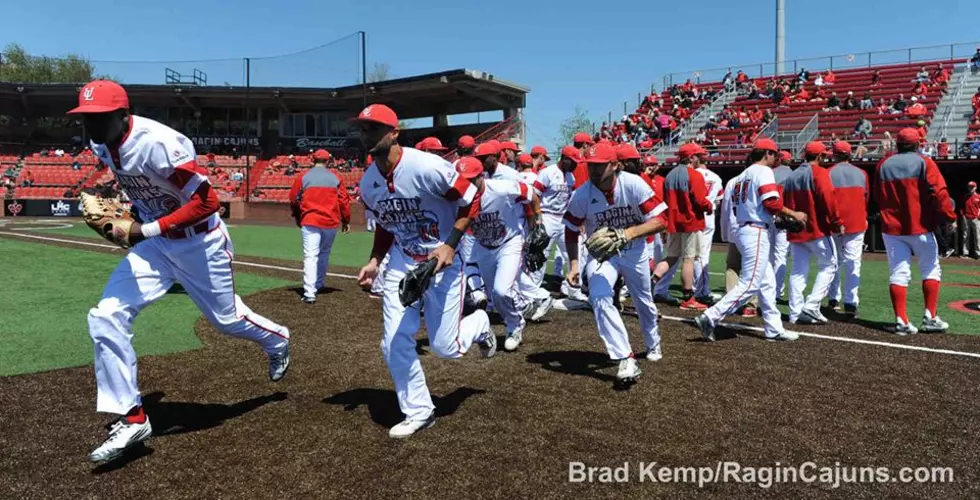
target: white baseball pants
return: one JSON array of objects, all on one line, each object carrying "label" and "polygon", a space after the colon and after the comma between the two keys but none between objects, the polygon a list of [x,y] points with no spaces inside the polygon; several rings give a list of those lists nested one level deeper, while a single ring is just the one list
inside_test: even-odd
[{"label": "white baseball pants", "polygon": [[379,264],[378,276],[373,280],[370,292],[376,295],[382,295],[384,290],[384,276],[387,270],[390,260],[391,253],[388,252]]},{"label": "white baseball pants", "polygon": [[941,281],[941,270],[938,253],[938,246],[933,231],[918,235],[882,235],[888,256],[890,271],[889,283],[907,287],[911,279],[911,260],[913,255],[917,255],[922,280],[934,280]]},{"label": "white baseball pants", "polygon": [[[557,245],[558,250],[554,260],[554,272],[559,276],[565,276],[564,266],[568,264],[568,257],[564,237],[564,228],[563,217],[560,215],[545,213],[542,216],[542,220],[549,238],[550,242],[546,250],[546,256],[550,257],[552,253],[552,249]],[[543,282],[547,265],[533,275],[536,283],[539,288]],[[582,255],[580,252],[580,260]]]},{"label": "white baseball pants", "polygon": [[[819,311],[822,301],[827,295],[838,266],[837,253],[831,237],[824,237],[812,241],[790,244],[793,263],[790,276],[789,313],[789,319],[792,323],[797,319],[804,308]],[[818,270],[811,292],[804,300],[804,293],[809,272],[811,257],[816,259]]]},{"label": "white baseball pants", "polygon": [[277,352],[289,343],[289,330],[251,311],[235,292],[232,265],[234,248],[221,221],[209,232],[178,240],[155,237],[136,244],[110,275],[98,305],[90,310],[88,316],[89,332],[94,345],[95,372],[97,381],[97,411],[123,415],[141,402],[137,380],[137,354],[132,345],[132,323],[141,310],[164,296],[175,282],[179,282],[207,319],[222,333],[250,340],[259,344],[266,353]]},{"label": "white baseball pants", "polygon": [[[859,305],[859,289],[861,278],[861,257],[862,259],[865,232],[833,236],[839,262],[838,268],[831,283],[829,295],[831,299],[855,306]],[[841,288],[843,283],[843,301]]]},{"label": "white baseball pants", "polygon": [[774,228],[772,234],[773,238],[772,243],[772,255],[771,259],[773,263],[776,286],[776,298],[782,297],[785,291],[787,268],[787,261],[789,250],[789,244],[786,231],[780,230]]},{"label": "white baseball pants", "polygon": [[337,228],[328,229],[309,226],[302,226],[301,231],[303,247],[304,297],[315,298],[317,290],[322,287],[328,267],[331,250],[337,233]]},{"label": "white baseball pants", "polygon": [[461,358],[481,335],[490,331],[490,323],[485,311],[479,310],[466,317],[462,316],[464,284],[461,258],[455,257],[454,263],[434,276],[419,303],[404,307],[399,300],[399,283],[408,271],[418,264],[398,248],[392,248],[390,262],[384,277],[383,315],[384,331],[381,343],[382,354],[392,376],[400,409],[408,419],[423,420],[430,415],[434,407],[417,353],[415,335],[419,331],[421,307],[425,308],[425,320],[431,351],[442,358]]},{"label": "white baseball pants", "polygon": [[718,325],[724,318],[733,313],[745,304],[755,295],[759,297],[759,308],[764,324],[764,333],[766,337],[774,337],[784,332],[780,311],[776,308],[774,272],[770,258],[770,231],[760,226],[746,225],[737,229],[737,239],[735,243],[741,256],[741,268],[737,285],[730,289],[721,300],[705,311],[704,315],[712,325]]},{"label": "white baseball pants", "polygon": [[508,334],[518,329],[523,321],[523,310],[524,302],[519,296],[517,282],[521,272],[523,257],[523,239],[519,234],[504,243],[500,247],[493,249],[486,248],[478,242],[474,245],[474,249],[479,259],[479,267],[484,283],[490,284],[494,308],[503,318]]},{"label": "white baseball pants", "polygon": [[657,320],[658,312],[653,300],[649,275],[649,259],[648,244],[639,246],[600,264],[596,259],[588,258],[584,271],[589,278],[589,302],[594,313],[599,333],[611,359],[618,360],[629,357],[633,353],[626,328],[621,316],[613,302],[614,286],[619,275],[623,276],[638,315],[645,344],[649,350],[660,346],[660,338]]},{"label": "white baseball pants", "polygon": [[485,284],[481,276],[481,272],[478,265],[479,256],[474,254],[474,246],[476,243],[475,237],[471,234],[464,234],[459,243],[457,252],[460,256],[464,264],[464,273],[466,284],[466,289],[470,292],[484,289]]},{"label": "white baseball pants", "polygon": [[980,255],[980,219],[966,219],[964,216],[962,226],[960,230],[961,240],[961,256],[967,256],[971,255],[970,251],[972,242],[973,255]]},{"label": "white baseball pants", "polygon": [[710,272],[709,266],[714,233],[715,233],[715,227],[706,227],[702,232],[701,246],[699,258],[695,260],[694,267],[694,293],[695,297],[708,297],[711,293],[709,280]]},{"label": "white baseball pants", "polygon": [[662,262],[665,258],[664,237],[664,233],[658,233],[654,235],[652,243],[653,249],[653,259],[654,263]]}]

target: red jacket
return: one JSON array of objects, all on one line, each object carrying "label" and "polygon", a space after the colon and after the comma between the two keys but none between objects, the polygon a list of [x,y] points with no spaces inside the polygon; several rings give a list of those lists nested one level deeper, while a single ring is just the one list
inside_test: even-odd
[{"label": "red jacket", "polygon": [[589,179],[589,174],[586,162],[578,163],[573,173],[574,183],[573,190],[576,189],[586,183]]},{"label": "red jacket", "polygon": [[865,171],[847,162],[841,162],[830,169],[830,175],[834,188],[834,194],[839,210],[840,217],[845,228],[844,234],[854,234],[864,232],[868,228],[867,217],[867,206],[870,195],[868,175]]},{"label": "red jacket", "polygon": [[843,224],[838,211],[838,206],[834,196],[834,186],[831,180],[830,172],[822,166],[805,163],[795,170],[788,177],[784,186],[785,200],[785,206],[793,210],[805,213],[808,219],[804,230],[796,233],[787,232],[787,239],[791,242],[799,243],[813,241],[830,235]]},{"label": "red jacket", "polygon": [[668,232],[673,233],[679,232],[684,233],[700,231],[706,228],[705,215],[713,213],[713,205],[707,198],[707,188],[702,174],[695,169],[685,165],[679,165],[669,172],[664,181],[665,200],[667,204]]},{"label": "red jacket", "polygon": [[889,155],[876,166],[873,189],[874,197],[881,211],[882,233],[890,235],[917,235],[934,231],[942,217],[952,222],[955,218],[952,201],[949,196],[946,183],[936,164],[932,159],[913,152]]},{"label": "red jacket", "polygon": [[964,217],[970,220],[975,220],[980,219],[980,193],[975,192],[971,195],[967,195],[964,199],[961,205]]},{"label": "red jacket", "polygon": [[328,229],[337,228],[341,222],[349,223],[351,215],[350,210],[350,197],[342,181],[336,173],[324,167],[314,167],[298,176],[294,182],[289,197],[294,217],[301,226],[309,226]]}]

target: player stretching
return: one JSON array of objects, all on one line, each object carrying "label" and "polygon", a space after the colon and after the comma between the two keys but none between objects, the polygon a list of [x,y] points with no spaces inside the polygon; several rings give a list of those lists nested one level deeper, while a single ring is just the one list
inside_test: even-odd
[{"label": "player stretching", "polygon": [[646,237],[666,229],[665,204],[640,177],[626,172],[617,172],[617,150],[610,144],[601,143],[592,147],[587,158],[590,180],[574,192],[565,217],[565,237],[570,266],[568,278],[575,286],[580,279],[578,244],[580,228],[584,224],[587,237],[591,237],[599,232],[608,233],[613,230],[618,251],[611,255],[598,255],[590,248],[591,256],[585,264],[585,272],[589,280],[589,302],[593,309],[599,333],[611,359],[619,361],[617,384],[631,384],[642,373],[634,358],[625,325],[613,302],[614,285],[619,275],[623,276],[638,315],[647,350],[646,359],[656,362],[662,358],[656,306],[653,301],[649,272],[650,246],[646,244]]},{"label": "player stretching", "polygon": [[418,305],[403,306],[399,299],[399,283],[407,273],[421,263],[431,259],[437,260],[437,273],[424,293],[422,304],[431,350],[440,357],[461,358],[473,343],[478,344],[484,357],[491,357],[497,349],[486,312],[480,309],[463,318],[463,262],[454,250],[470,223],[469,210],[478,190],[446,161],[434,155],[398,145],[398,120],[394,111],[383,105],[369,105],[353,120],[359,128],[362,143],[375,160],[368,168],[361,181],[361,192],[367,209],[374,213],[378,224],[369,261],[359,272],[358,279],[361,287],[369,287],[378,276],[378,264],[390,250],[390,262],[384,278],[382,353],[393,379],[400,409],[407,418],[389,430],[391,438],[405,438],[434,424],[434,406],[416,350],[415,336],[420,326],[420,309]]},{"label": "player stretching", "polygon": [[193,144],[187,137],[158,122],[129,113],[129,101],[124,89],[113,81],[99,80],[85,85],[79,94],[79,105],[68,114],[80,114],[93,151],[111,170],[122,191],[129,197],[141,223],[132,223],[127,240],[133,247],[111,274],[98,305],[88,313],[89,332],[93,341],[98,395],[97,411],[121,415],[108,426],[109,438],[90,454],[93,463],[117,458],[126,449],[150,437],[152,431],[150,421],[143,408],[137,382],[137,355],[132,344],[132,323],[142,309],[164,296],[175,282],[179,282],[209,321],[222,333],[247,339],[259,344],[268,356],[269,379],[279,381],[289,367],[289,330],[251,311],[235,293],[232,268],[233,246],[218,212],[220,207],[217,194],[198,165]]},{"label": "player stretching", "polygon": [[[516,285],[523,263],[524,232],[540,223],[540,200],[525,183],[502,180],[483,180],[483,164],[473,157],[460,159],[456,167],[462,177],[471,181],[479,193],[471,212],[474,216],[471,226],[476,243],[474,249],[484,283],[491,287],[493,302],[504,321],[508,334],[504,346],[507,351],[515,351],[522,341],[525,322],[518,304]],[[533,209],[526,212],[524,207],[530,203]]]},{"label": "player stretching", "polygon": [[322,287],[328,267],[331,250],[337,233],[338,225],[345,234],[350,231],[350,197],[343,182],[337,174],[326,166],[331,157],[327,150],[319,149],[313,153],[314,166],[296,178],[290,192],[290,201],[294,219],[301,228],[303,248],[304,294],[301,300],[307,304],[314,304],[318,290]]},{"label": "player stretching", "polygon": [[770,259],[770,229],[775,214],[782,214],[804,222],[807,215],[785,208],[776,186],[772,168],[777,162],[778,147],[774,140],[762,138],[756,141],[750,154],[750,160],[754,163],[737,176],[731,198],[737,228],[732,230],[737,238],[736,243],[742,259],[738,284],[726,293],[722,299],[696,318],[695,323],[706,340],[715,341],[714,330],[717,324],[744,304],[755,294],[759,294],[766,340],[796,340],[798,335],[784,330],[780,314],[775,302],[775,283],[773,269]]},{"label": "player stretching", "polygon": [[949,325],[938,317],[937,309],[940,292],[941,269],[938,254],[938,245],[933,231],[941,220],[955,221],[956,217],[944,178],[933,160],[916,152],[920,137],[915,128],[905,128],[900,131],[896,139],[898,153],[883,160],[877,167],[874,183],[874,195],[881,211],[882,231],[890,268],[890,295],[896,317],[895,333],[899,335],[915,334],[918,330],[909,320],[907,312],[907,289],[911,276],[911,257],[918,256],[925,306],[921,329],[925,332],[945,332]]}]

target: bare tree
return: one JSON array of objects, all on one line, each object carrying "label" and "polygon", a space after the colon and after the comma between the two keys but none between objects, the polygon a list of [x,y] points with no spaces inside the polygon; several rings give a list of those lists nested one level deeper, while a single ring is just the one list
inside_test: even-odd
[{"label": "bare tree", "polygon": [[573,143],[573,138],[576,133],[581,132],[591,133],[592,129],[592,123],[587,115],[587,111],[576,104],[573,115],[560,122],[557,141],[559,146]]},{"label": "bare tree", "polygon": [[379,63],[375,62],[372,69],[368,71],[366,78],[367,83],[373,83],[380,82],[392,79],[392,75],[390,69],[390,65],[386,63]]}]

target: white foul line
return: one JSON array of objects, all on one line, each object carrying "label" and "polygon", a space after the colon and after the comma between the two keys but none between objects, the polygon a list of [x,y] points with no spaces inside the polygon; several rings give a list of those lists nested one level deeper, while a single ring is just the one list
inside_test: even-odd
[{"label": "white foul line", "polygon": [[[824,335],[805,332],[792,331],[800,336],[860,344],[894,348],[899,349],[976,358],[980,358],[980,353],[975,353],[892,343],[888,342]],[[67,243],[120,250],[117,246],[98,243],[94,243],[49,237],[0,231],[0,235],[5,235],[47,241]],[[293,272],[302,273],[301,269],[290,268],[281,266],[241,261],[235,260],[234,264],[244,266]],[[729,328],[763,332],[764,328],[748,325],[729,323],[723,323],[719,325]],[[668,320],[685,323],[693,323],[692,319],[674,316],[662,315],[661,317]],[[357,276],[335,273],[327,273],[328,276],[349,279],[357,279]]]}]

